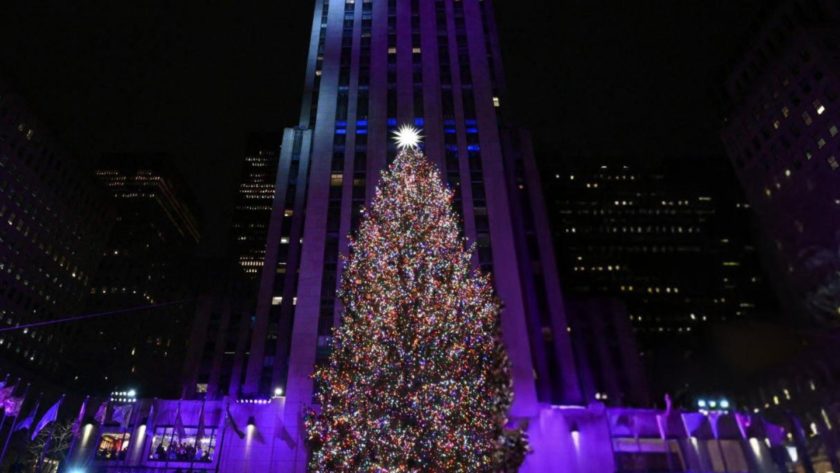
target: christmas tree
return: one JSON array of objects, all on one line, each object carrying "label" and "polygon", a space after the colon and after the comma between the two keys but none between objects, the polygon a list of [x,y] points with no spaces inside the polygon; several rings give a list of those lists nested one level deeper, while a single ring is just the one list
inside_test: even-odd
[{"label": "christmas tree", "polygon": [[493,293],[489,277],[472,269],[471,256],[459,234],[459,221],[452,209],[453,192],[444,186],[434,165],[417,149],[417,133],[409,129],[400,130],[400,154],[382,177],[374,200],[351,247],[339,294],[344,309],[341,327],[335,330],[330,363],[315,374],[322,413],[307,416],[308,437],[313,448],[311,470],[321,472],[493,472],[518,468],[528,444],[521,432],[504,428],[513,397],[509,362],[500,338],[499,315],[501,304]]}]

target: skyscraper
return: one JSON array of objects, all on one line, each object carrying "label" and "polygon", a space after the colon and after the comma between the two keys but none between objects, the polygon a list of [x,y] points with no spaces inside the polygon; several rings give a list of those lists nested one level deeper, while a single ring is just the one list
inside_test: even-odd
[{"label": "skyscraper", "polygon": [[[97,182],[74,157],[57,143],[46,124],[41,121],[17,87],[4,79],[0,83],[0,323],[4,326],[18,326],[78,315],[95,276],[115,215]],[[5,333],[0,336],[0,358],[8,362],[4,371],[42,375],[54,380],[56,375],[64,371],[65,352],[78,327],[67,324]]]},{"label": "skyscraper", "polygon": [[840,307],[840,233],[840,188],[836,184],[840,162],[840,73],[836,65],[840,46],[840,6],[832,0],[782,0],[763,10],[754,23],[744,47],[728,72],[724,86],[726,106],[722,134],[722,139],[747,196],[760,217],[766,261],[786,313],[804,321],[837,324]]},{"label": "skyscraper", "polygon": [[[709,389],[708,382],[726,383],[726,376],[708,376],[712,362],[708,334],[714,328],[751,321],[774,319],[778,313],[777,302],[762,269],[754,239],[755,212],[745,201],[724,157],[656,163],[649,159],[644,167],[625,160],[612,160],[588,164],[578,159],[544,173],[547,199],[559,258],[559,268],[567,299],[615,298],[623,301],[658,400],[664,392],[689,394],[685,389]],[[570,310],[571,320],[579,316]]]},{"label": "skyscraper", "polygon": [[286,423],[296,425],[299,406],[314,402],[311,375],[318,364],[327,361],[332,327],[341,322],[335,295],[341,276],[340,254],[347,252],[348,235],[359,225],[361,207],[371,200],[380,173],[396,155],[391,133],[402,123],[423,128],[425,151],[455,191],[455,208],[463,216],[465,238],[479,247],[474,263],[492,272],[497,292],[506,305],[501,320],[513,367],[515,398],[513,416],[536,416],[539,403],[578,403],[583,401],[572,353],[540,183],[526,132],[506,125],[506,92],[492,3],[487,0],[404,0],[374,1],[319,0],[316,5],[300,126],[285,132],[248,367],[242,393],[247,396],[266,396],[280,388],[286,393]]},{"label": "skyscraper", "polygon": [[282,133],[251,133],[248,139],[233,216],[230,237],[230,250],[248,276],[257,280],[265,260],[266,242],[274,197]]},{"label": "skyscraper", "polygon": [[[80,358],[80,372],[71,373],[81,386],[100,392],[133,388],[149,394],[166,395],[174,393],[182,366],[185,341],[189,334],[189,323],[194,313],[194,307],[188,300],[195,296],[192,272],[197,244],[200,240],[200,216],[192,194],[182,176],[171,164],[168,155],[106,155],[94,173],[112,194],[118,214],[117,222],[110,236],[97,277],[93,282],[86,306],[91,313],[131,309],[131,313],[118,317],[104,318],[89,322],[75,346],[74,355]],[[96,369],[81,369],[90,365],[90,360],[95,360]]]}]

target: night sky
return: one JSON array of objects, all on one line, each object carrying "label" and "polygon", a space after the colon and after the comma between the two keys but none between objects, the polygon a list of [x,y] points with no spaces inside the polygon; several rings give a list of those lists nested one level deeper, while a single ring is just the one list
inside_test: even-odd
[{"label": "night sky", "polygon": [[[12,75],[24,88],[30,101],[64,144],[84,160],[93,163],[102,152],[169,152],[190,181],[204,209],[206,228],[202,254],[219,255],[224,248],[239,167],[248,131],[278,131],[297,122],[314,0],[275,1],[229,2],[158,1],[128,2],[9,1],[0,3],[0,75]],[[541,1],[533,0],[496,0],[496,6],[510,87],[518,122],[534,129],[539,161],[625,156],[635,159],[670,158],[724,159],[717,137],[718,124],[713,92],[761,0],[650,0],[643,2],[592,0]]]}]

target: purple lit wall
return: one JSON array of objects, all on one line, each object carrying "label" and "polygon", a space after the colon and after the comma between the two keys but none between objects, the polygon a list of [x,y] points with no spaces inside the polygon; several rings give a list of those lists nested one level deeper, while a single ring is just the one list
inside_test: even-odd
[{"label": "purple lit wall", "polygon": [[[608,408],[596,403],[588,407],[568,406],[545,406],[530,420],[529,435],[533,451],[520,471],[524,473],[613,473],[617,471],[686,471],[778,473],[778,463],[773,454],[791,460],[790,452],[800,446],[786,436],[786,431],[758,416],[736,416],[730,413],[663,412],[651,410]],[[306,462],[307,454],[302,432],[285,419],[299,416],[283,397],[233,402],[228,398],[217,401],[177,401],[137,400],[129,425],[124,428],[111,421],[102,427],[92,422],[82,427],[70,466],[109,473],[149,469],[161,473],[181,471],[217,471],[221,473],[284,473],[290,471],[304,471],[298,464]],[[173,455],[158,457],[156,445],[165,437],[159,434],[173,431],[178,411],[188,437],[202,422],[198,419],[204,411],[205,440],[198,443],[211,451],[204,461]],[[124,439],[125,456],[107,459],[107,452],[97,451],[102,439]],[[225,423],[225,412],[228,407],[234,423]]]}]

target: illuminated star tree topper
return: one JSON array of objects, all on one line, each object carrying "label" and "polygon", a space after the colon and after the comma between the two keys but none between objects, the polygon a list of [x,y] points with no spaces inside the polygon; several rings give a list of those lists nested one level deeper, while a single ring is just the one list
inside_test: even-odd
[{"label": "illuminated star tree topper", "polygon": [[419,131],[405,126],[397,133],[401,152],[381,178],[375,197],[351,246],[338,295],[343,307],[342,324],[335,332],[329,362],[314,375],[322,413],[309,412],[306,419],[308,439],[313,448],[310,471],[351,473],[414,472],[485,472],[514,471],[524,458],[528,443],[521,431],[505,429],[513,395],[509,360],[501,340],[499,317],[501,303],[494,295],[490,279],[472,266],[472,251],[467,249],[460,235],[460,222],[452,208],[453,192],[445,187],[435,166],[418,150]]},{"label": "illuminated star tree topper", "polygon": [[420,134],[420,130],[408,124],[401,126],[398,130],[394,132],[397,147],[402,150],[406,150],[417,149],[423,137]]}]

